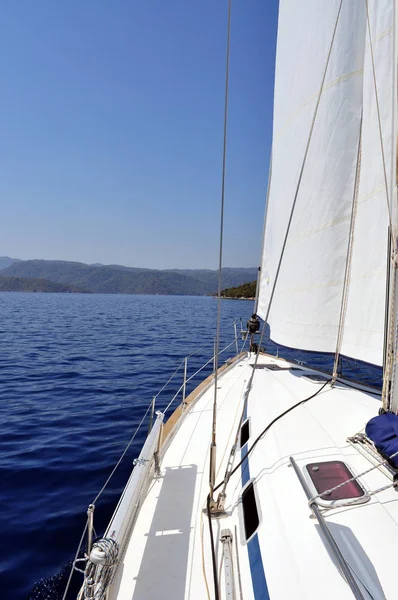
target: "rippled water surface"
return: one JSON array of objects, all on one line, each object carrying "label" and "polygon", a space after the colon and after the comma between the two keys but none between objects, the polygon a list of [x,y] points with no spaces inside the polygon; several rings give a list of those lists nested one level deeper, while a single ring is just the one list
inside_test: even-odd
[{"label": "rippled water surface", "polygon": [[[212,298],[200,297],[58,294],[0,293],[0,471],[0,527],[3,539],[0,548],[0,589],[3,600],[44,599],[61,600],[65,583],[65,578],[84,526],[87,507],[96,495],[126,445],[152,397],[166,381],[183,357],[196,349],[197,353],[189,359],[188,376],[211,357],[215,325],[216,303]],[[133,458],[138,455],[146,433],[144,427],[97,505],[95,519],[97,534],[103,532],[130,472]],[[246,321],[252,310],[252,302],[224,301],[222,305],[222,344],[226,345],[234,339],[232,322],[241,315]],[[158,405],[164,408],[182,382],[182,368],[159,398]],[[297,353],[293,356],[321,367],[330,365],[330,357]],[[362,369],[368,381],[378,384],[379,370]],[[190,389],[211,372],[210,364],[190,385]],[[237,352],[233,344],[222,356],[223,361]]]},{"label": "rippled water surface", "polygon": [[[33,598],[58,598],[63,578],[56,576],[71,559],[76,549],[84,521],[87,506],[95,496],[124,448],[152,397],[166,381],[183,356],[206,342],[210,342],[188,361],[191,374],[212,355],[216,302],[211,298],[111,295],[49,294],[14,294],[0,293],[0,396],[0,470],[0,527],[4,541],[0,550],[0,596],[6,600],[23,599],[30,591]],[[133,458],[138,454],[147,430],[143,429],[97,507],[95,520],[98,533],[104,529],[130,471]],[[225,342],[234,340],[232,321],[241,314],[248,319],[252,303],[226,300],[223,304],[223,337]],[[182,369],[159,399],[159,407],[165,406],[181,383]],[[52,577],[49,581],[34,588],[35,582]],[[200,374],[206,377],[211,366]]]}]

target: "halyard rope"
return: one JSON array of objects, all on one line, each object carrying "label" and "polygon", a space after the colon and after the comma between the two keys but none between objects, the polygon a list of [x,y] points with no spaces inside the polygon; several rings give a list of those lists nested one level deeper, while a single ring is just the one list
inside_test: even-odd
[{"label": "halyard rope", "polygon": [[94,543],[92,552],[96,553],[99,560],[96,564],[90,560],[87,561],[84,577],[84,582],[77,600],[89,599],[94,600],[105,600],[113,575],[115,567],[117,563],[118,553],[118,544],[112,539],[108,538],[104,538]]}]

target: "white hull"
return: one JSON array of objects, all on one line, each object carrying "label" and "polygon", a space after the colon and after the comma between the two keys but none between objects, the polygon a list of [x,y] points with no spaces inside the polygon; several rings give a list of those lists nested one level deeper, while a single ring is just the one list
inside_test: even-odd
[{"label": "white hull", "polygon": [[[268,599],[286,599],[353,598],[353,592],[340,573],[337,564],[316,520],[312,518],[307,498],[289,459],[293,457],[302,470],[308,463],[329,460],[343,460],[356,475],[372,467],[369,460],[347,441],[347,437],[363,429],[367,421],[377,413],[380,403],[378,395],[337,384],[333,388],[329,385],[318,395],[280,419],[258,443],[248,459],[231,478],[226,489],[225,518],[212,520],[221,598]],[[126,549],[117,568],[109,594],[109,600],[214,599],[213,569],[207,516],[204,511],[209,490],[209,455],[212,415],[213,389],[211,385],[196,397],[164,441],[160,458],[160,476],[153,476]],[[347,563],[364,598],[396,598],[395,562],[398,551],[398,496],[392,488],[371,497],[367,503],[336,508],[325,513],[325,521]],[[323,384],[304,377],[307,370],[291,365],[295,369],[274,371],[263,368],[257,368],[247,406],[247,415],[250,419],[249,447],[269,422],[290,406],[314,394]],[[217,483],[222,481],[241,418],[245,391],[252,372],[254,357],[245,355],[219,376],[217,428]],[[241,492],[249,480],[255,482],[260,524],[252,538],[246,544],[242,517]],[[233,536],[232,550],[234,594],[226,595],[225,562],[221,564],[223,546],[220,542],[221,530],[229,529]],[[379,468],[360,478],[360,484],[369,491],[392,483]],[[286,361],[260,354],[258,365],[273,364],[290,367]],[[248,445],[235,453],[234,465],[238,464]]]}]

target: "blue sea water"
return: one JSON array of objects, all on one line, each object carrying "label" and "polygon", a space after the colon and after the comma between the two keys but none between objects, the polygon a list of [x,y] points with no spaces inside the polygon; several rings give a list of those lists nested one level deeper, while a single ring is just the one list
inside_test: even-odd
[{"label": "blue sea water", "polygon": [[[10,293],[0,293],[0,530],[3,534],[0,549],[0,595],[3,600],[61,600],[72,560],[85,523],[87,506],[94,499],[125,447],[152,398],[166,381],[184,356],[196,350],[189,360],[188,375],[192,374],[212,356],[217,302],[213,298],[201,297]],[[96,506],[95,523],[97,534],[102,534],[131,471],[133,459],[138,455],[147,431],[146,423]],[[233,321],[241,315],[246,322],[252,311],[252,301],[222,301],[222,348],[234,339]],[[331,357],[278,348],[279,353],[321,368],[330,368]],[[351,362],[344,366],[346,374],[356,371],[370,383],[379,384],[380,370]],[[158,408],[164,408],[182,383],[183,372],[182,368],[158,399]],[[211,363],[189,385],[188,392],[212,371]],[[233,344],[222,356],[221,362],[237,352]],[[277,351],[276,346],[266,340],[266,350]],[[82,582],[78,576],[74,578],[74,589]]]}]

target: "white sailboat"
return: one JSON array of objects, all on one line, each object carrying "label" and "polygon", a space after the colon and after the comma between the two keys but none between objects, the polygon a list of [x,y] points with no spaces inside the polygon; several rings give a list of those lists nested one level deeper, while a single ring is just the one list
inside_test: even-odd
[{"label": "white sailboat", "polygon": [[[92,544],[92,507],[88,519],[88,553],[80,599],[134,600],[177,599],[244,600],[329,599],[392,599],[397,597],[396,558],[398,551],[398,518],[397,471],[366,434],[364,427],[382,409],[395,415],[398,406],[396,257],[397,237],[396,156],[397,126],[397,2],[393,0],[280,0],[276,68],[273,146],[257,313],[270,326],[272,339],[288,347],[335,354],[334,369],[330,376],[261,352],[241,352],[199,386],[164,425],[164,414],[159,412],[103,539]],[[341,354],[384,367],[383,392],[341,378],[337,370]]]}]

